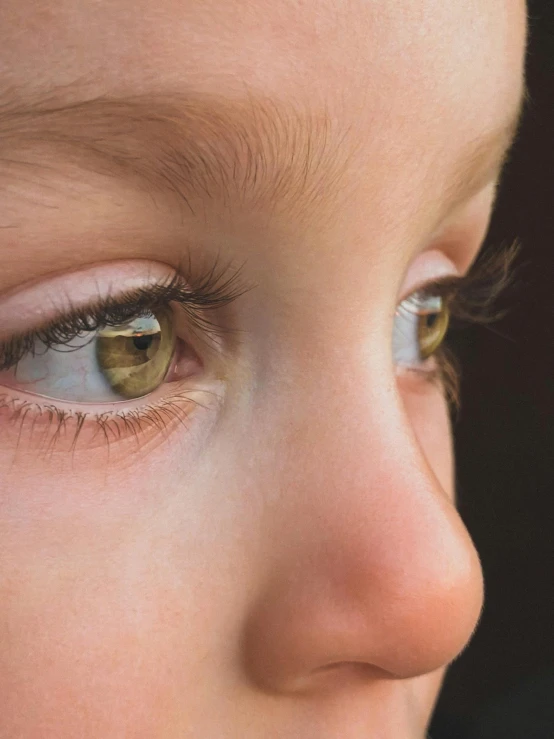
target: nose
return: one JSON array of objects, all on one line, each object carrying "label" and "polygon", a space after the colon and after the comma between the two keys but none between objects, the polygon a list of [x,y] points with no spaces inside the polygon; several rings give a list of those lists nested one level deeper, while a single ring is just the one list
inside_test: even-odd
[{"label": "nose", "polygon": [[262,583],[247,618],[243,650],[250,677],[266,691],[282,693],[313,690],[332,679],[401,679],[425,674],[448,664],[462,650],[476,626],[483,602],[482,572],[476,551],[450,497],[436,478],[405,416],[395,391],[391,388],[355,406],[329,402],[321,419],[298,406],[283,410],[274,430],[274,486],[266,506],[266,550]]}]

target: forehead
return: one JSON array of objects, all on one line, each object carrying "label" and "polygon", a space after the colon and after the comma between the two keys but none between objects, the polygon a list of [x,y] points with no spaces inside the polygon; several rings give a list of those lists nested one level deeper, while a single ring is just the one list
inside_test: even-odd
[{"label": "forehead", "polygon": [[0,66],[8,87],[36,89],[81,83],[83,93],[94,94],[139,92],[182,87],[218,92],[224,88],[231,97],[244,94],[244,86],[269,96],[301,98],[306,96],[339,98],[338,104],[365,114],[408,108],[410,104],[432,105],[427,119],[432,121],[439,105],[446,114],[448,106],[455,104],[457,114],[487,116],[512,93],[514,76],[519,76],[524,34],[524,0],[466,0],[462,3],[445,3],[441,0],[321,0],[299,3],[295,0],[203,1],[160,0],[3,0],[3,22],[0,28]]},{"label": "forehead", "polygon": [[462,3],[445,3],[441,0],[321,0],[299,3],[294,0],[268,0],[195,2],[131,0],[4,0],[0,44],[0,78],[6,81],[0,95],[15,96],[23,104],[43,98],[62,105],[103,97],[173,93],[207,93],[237,100],[256,93],[279,103],[293,102],[297,109],[325,110],[337,140],[358,153],[362,181],[369,172],[378,172],[379,191],[364,192],[363,198],[381,199],[385,191],[389,200],[409,202],[421,188],[417,182],[425,171],[445,180],[459,151],[485,133],[502,127],[517,107],[521,92],[526,9],[522,0],[467,0]]}]

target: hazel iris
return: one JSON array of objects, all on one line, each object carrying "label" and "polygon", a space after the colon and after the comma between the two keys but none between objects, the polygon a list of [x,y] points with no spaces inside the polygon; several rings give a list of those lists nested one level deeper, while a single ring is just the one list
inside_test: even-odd
[{"label": "hazel iris", "polygon": [[100,369],[113,391],[127,399],[142,397],[152,392],[163,382],[168,372],[175,352],[176,336],[173,321],[173,313],[170,307],[161,307],[121,325],[105,327],[99,330],[96,339],[96,357]]},{"label": "hazel iris", "polygon": [[420,355],[422,360],[429,359],[439,347],[443,341],[448,329],[450,315],[449,310],[442,297],[437,296],[427,305],[423,304],[419,306],[418,313],[418,320],[417,329]]}]

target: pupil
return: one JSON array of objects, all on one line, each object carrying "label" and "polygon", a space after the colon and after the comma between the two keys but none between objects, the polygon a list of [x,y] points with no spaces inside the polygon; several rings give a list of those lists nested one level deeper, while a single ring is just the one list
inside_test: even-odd
[{"label": "pupil", "polygon": [[140,351],[145,351],[149,349],[153,341],[153,335],[138,335],[133,338],[133,343],[135,348]]},{"label": "pupil", "polygon": [[438,318],[438,314],[434,313],[436,314],[431,314],[427,316],[426,323],[428,328],[431,329],[433,328]]}]

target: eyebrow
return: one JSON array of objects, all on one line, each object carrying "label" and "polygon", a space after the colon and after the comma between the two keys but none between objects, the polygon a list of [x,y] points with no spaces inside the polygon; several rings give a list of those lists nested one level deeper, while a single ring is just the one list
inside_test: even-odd
[{"label": "eyebrow", "polygon": [[0,161],[16,167],[39,166],[61,169],[70,164],[99,174],[131,179],[150,192],[158,190],[176,194],[194,215],[194,200],[212,200],[270,207],[282,203],[299,212],[313,208],[314,203],[335,193],[348,165],[348,153],[341,145],[341,137],[332,136],[333,120],[326,110],[304,110],[250,94],[240,99],[197,93],[148,94],[121,98],[100,97],[73,103],[55,103],[55,96],[23,106],[17,102],[0,103]]},{"label": "eyebrow", "polygon": [[[304,110],[251,93],[239,99],[231,99],[222,95],[165,93],[138,95],[122,98],[99,97],[71,103],[59,101],[55,92],[46,98],[21,104],[16,99],[0,101],[0,161],[15,166],[42,166],[58,168],[72,164],[95,173],[130,179],[150,192],[157,190],[175,193],[194,215],[193,201],[218,200],[274,209],[280,204],[299,217],[319,204],[332,202],[356,150],[356,144],[340,145],[348,136],[348,129],[334,133],[335,122],[327,110]],[[486,133],[466,146],[445,196],[450,208],[468,198],[500,173],[519,126],[525,92],[517,108],[500,128]]]},{"label": "eyebrow", "polygon": [[456,206],[468,201],[471,196],[479,192],[483,187],[492,182],[498,183],[502,172],[509,158],[510,152],[520,127],[526,103],[528,99],[528,91],[524,83],[516,105],[510,112],[503,123],[499,126],[470,141],[466,146],[459,157],[458,164],[446,193],[445,201],[449,211],[454,210]]}]

